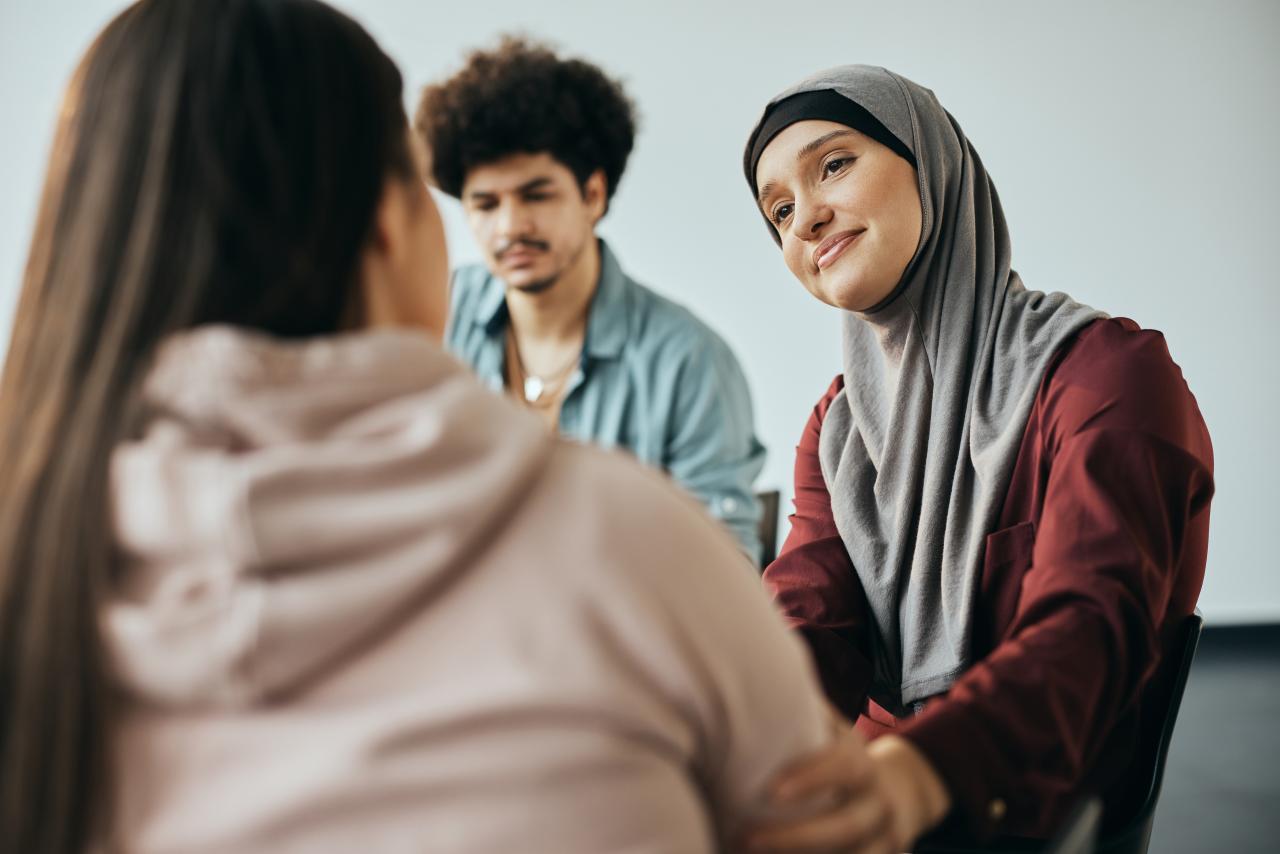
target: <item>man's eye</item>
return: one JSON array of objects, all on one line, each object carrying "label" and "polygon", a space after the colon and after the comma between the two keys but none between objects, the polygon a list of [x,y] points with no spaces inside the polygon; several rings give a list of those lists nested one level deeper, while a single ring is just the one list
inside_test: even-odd
[{"label": "man's eye", "polygon": [[792,213],[793,205],[789,203],[779,205],[773,209],[770,219],[775,226],[780,225]]},{"label": "man's eye", "polygon": [[538,202],[547,201],[554,197],[549,193],[529,193],[524,196],[524,199],[529,202]]}]

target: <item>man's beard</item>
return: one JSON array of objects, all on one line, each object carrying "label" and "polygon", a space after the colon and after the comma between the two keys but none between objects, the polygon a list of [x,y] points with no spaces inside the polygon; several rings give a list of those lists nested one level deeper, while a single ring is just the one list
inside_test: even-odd
[{"label": "man's beard", "polygon": [[529,295],[534,295],[544,293],[552,288],[559,281],[560,275],[558,272],[548,277],[526,284],[511,286],[516,290]]},{"label": "man's beard", "polygon": [[[527,295],[537,295],[549,291],[561,278],[564,274],[575,265],[587,247],[594,238],[593,234],[582,242],[563,265],[548,276],[522,285],[508,285],[515,290]],[[533,240],[525,238],[518,238],[509,245],[501,249],[498,255],[499,259],[510,248],[518,244],[524,244],[542,251],[551,254],[551,244],[544,241]]]}]

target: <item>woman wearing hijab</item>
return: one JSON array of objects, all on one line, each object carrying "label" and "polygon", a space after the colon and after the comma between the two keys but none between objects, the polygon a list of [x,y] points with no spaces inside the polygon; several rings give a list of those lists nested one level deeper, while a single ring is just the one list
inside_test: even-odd
[{"label": "woman wearing hijab", "polygon": [[398,69],[357,23],[315,0],[141,0],[114,19],[91,45],[65,96],[0,391],[0,842],[10,852],[709,852],[742,821],[768,814],[763,789],[782,764],[829,742],[830,722],[801,643],[787,632],[724,530],[666,482],[627,459],[552,439],[536,416],[490,393],[439,346],[448,304],[443,229],[410,144]]},{"label": "woman wearing hijab", "polygon": [[1047,836],[1084,792],[1102,792],[1108,805],[1118,805],[1126,792],[1145,686],[1160,662],[1163,638],[1195,605],[1203,579],[1213,481],[1211,444],[1200,412],[1161,336],[1058,295],[1027,290],[1011,266],[1010,238],[993,183],[963,131],[930,91],[885,69],[849,65],[813,76],[770,101],[748,142],[744,161],[747,183],[789,268],[812,295],[843,312],[843,370],[815,407],[798,446],[792,531],[764,579],[785,616],[810,644],[830,700],[854,725],[836,746],[799,765],[778,782],[784,794],[834,787],[849,794],[818,818],[760,829],[755,846],[898,851],[931,829],[971,836]]}]

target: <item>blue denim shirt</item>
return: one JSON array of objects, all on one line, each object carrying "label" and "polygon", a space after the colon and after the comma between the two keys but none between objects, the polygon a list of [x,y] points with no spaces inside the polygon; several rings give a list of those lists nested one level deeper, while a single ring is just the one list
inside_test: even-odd
[{"label": "blue denim shirt", "polygon": [[[766,452],[754,434],[751,398],[744,375],[728,344],[689,311],[628,278],[602,240],[600,280],[590,306],[581,361],[569,382],[558,422],[562,435],[608,447],[628,449],[639,460],[667,472],[728,526],[750,558],[758,562],[760,547],[757,530],[760,509],[751,486],[763,467]],[[507,313],[504,283],[479,264],[454,272],[447,346],[497,392],[504,392]]]}]

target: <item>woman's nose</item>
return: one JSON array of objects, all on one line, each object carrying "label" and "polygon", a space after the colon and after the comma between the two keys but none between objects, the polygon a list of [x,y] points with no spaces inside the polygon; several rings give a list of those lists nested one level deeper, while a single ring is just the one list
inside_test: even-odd
[{"label": "woman's nose", "polygon": [[806,240],[816,239],[821,233],[826,224],[830,222],[832,215],[830,207],[819,202],[810,202],[802,207],[798,206],[796,211],[797,223],[796,233],[799,239]]}]

